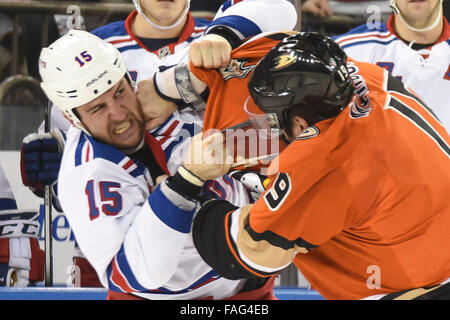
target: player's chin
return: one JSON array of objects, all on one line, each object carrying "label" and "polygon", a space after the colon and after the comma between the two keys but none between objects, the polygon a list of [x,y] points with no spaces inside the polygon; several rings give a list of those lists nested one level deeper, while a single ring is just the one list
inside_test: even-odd
[{"label": "player's chin", "polygon": [[111,145],[112,145],[119,149],[132,149],[136,148],[141,141],[144,134],[144,130],[143,126],[138,126],[140,127],[132,128],[133,129],[120,134],[114,133],[113,132],[110,136]]}]

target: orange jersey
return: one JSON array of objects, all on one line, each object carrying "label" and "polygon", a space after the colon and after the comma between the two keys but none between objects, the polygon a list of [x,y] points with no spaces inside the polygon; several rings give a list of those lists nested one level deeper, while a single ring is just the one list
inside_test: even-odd
[{"label": "orange jersey", "polygon": [[[250,274],[264,277],[280,271],[293,261],[315,289],[328,299],[356,299],[438,284],[450,277],[450,138],[444,127],[418,98],[404,88],[400,81],[388,75],[387,71],[374,65],[348,60],[348,70],[352,77],[356,94],[354,100],[335,118],[322,121],[307,129],[274,160],[269,168],[271,183],[268,189],[254,205],[236,209],[220,203],[198,213],[193,229],[196,246],[206,261],[230,278]],[[242,73],[242,77],[225,78],[225,72],[209,71],[191,67],[196,76],[208,84],[211,91],[205,117],[205,127],[222,129],[248,120],[242,106],[248,96],[247,83],[251,67],[280,40],[279,34],[272,37],[262,37],[247,43],[232,52],[236,74]]]},{"label": "orange jersey", "polygon": [[[247,84],[251,74],[259,60],[267,54],[270,49],[282,39],[293,32],[281,32],[268,34],[253,38],[239,47],[233,50],[231,54],[231,63],[226,67],[218,70],[210,69],[198,68],[190,64],[190,69],[197,78],[206,83],[210,91],[204,116],[203,129],[204,132],[210,129],[214,129],[223,130],[245,122],[249,120],[247,115],[244,110],[244,104],[249,95]],[[236,156],[241,156],[247,159],[278,152],[285,147],[285,143],[278,139],[269,140],[257,138],[255,142],[248,130],[249,126],[242,128],[242,131],[248,132],[245,141],[243,138],[245,134],[240,135],[236,134],[235,148]],[[262,165],[269,163],[271,161],[263,161]],[[230,133],[227,138],[232,138]],[[249,103],[254,103],[251,99]]]},{"label": "orange jersey", "polygon": [[[296,254],[294,262],[309,281],[327,299],[358,299],[374,295],[438,284],[450,277],[450,139],[445,129],[427,109],[383,70],[375,65],[349,61],[350,70],[361,94],[337,118],[322,121],[307,130],[285,149],[272,165],[272,185],[249,212],[249,224],[254,234],[251,239],[266,240],[275,245],[284,241],[291,243]],[[251,261],[255,271],[264,266],[254,252],[247,248],[247,256]]]}]

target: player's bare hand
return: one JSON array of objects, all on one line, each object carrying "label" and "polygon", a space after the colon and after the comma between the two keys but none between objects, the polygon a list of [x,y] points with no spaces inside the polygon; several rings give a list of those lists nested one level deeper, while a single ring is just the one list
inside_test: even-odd
[{"label": "player's bare hand", "polygon": [[309,0],[305,2],[304,2],[301,8],[302,13],[309,13],[322,18],[325,18],[332,15],[332,13],[328,0]]},{"label": "player's bare hand", "polygon": [[183,166],[193,174],[204,181],[214,179],[222,176],[229,171],[233,163],[233,157],[230,151],[225,146],[224,139],[225,139],[222,133],[218,132],[207,137],[203,138],[203,133],[198,134],[193,137],[191,141],[190,147],[183,161]]},{"label": "player's bare hand", "polygon": [[228,41],[224,38],[218,35],[212,34],[208,34],[197,42],[193,42],[190,46],[189,53],[189,57],[194,66],[198,67],[213,68],[217,68],[224,67],[228,64],[230,60],[230,56],[232,48]]},{"label": "player's bare hand", "polygon": [[157,127],[166,121],[170,116],[173,112],[177,110],[177,105],[170,101],[164,99],[160,97],[156,91],[154,84],[153,78],[152,78],[138,82],[137,97],[141,105],[144,116],[145,124],[145,129],[150,130]]}]

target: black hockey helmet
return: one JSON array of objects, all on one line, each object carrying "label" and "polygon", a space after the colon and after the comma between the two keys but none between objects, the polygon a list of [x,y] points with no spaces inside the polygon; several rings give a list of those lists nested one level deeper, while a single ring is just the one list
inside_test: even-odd
[{"label": "black hockey helmet", "polygon": [[346,54],[332,39],[319,33],[311,32],[303,32],[285,38],[268,53],[257,65],[248,83],[249,91],[254,101],[263,112],[275,114],[281,127],[289,130],[289,115],[288,110],[295,105],[296,113],[302,117],[311,125],[319,121],[335,117],[341,112],[350,101],[354,93],[353,83],[346,68]]}]

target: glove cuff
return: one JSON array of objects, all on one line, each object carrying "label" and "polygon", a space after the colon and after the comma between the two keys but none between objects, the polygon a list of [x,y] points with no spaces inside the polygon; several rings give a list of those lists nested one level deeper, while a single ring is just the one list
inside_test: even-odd
[{"label": "glove cuff", "polygon": [[168,177],[166,181],[167,186],[174,191],[181,195],[185,198],[189,200],[194,201],[199,200],[204,181],[195,175],[183,166],[181,165],[175,175]]}]

